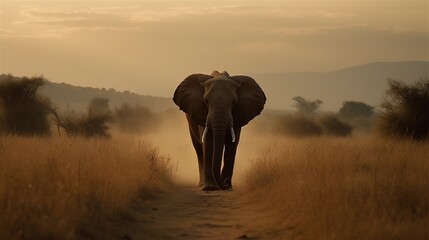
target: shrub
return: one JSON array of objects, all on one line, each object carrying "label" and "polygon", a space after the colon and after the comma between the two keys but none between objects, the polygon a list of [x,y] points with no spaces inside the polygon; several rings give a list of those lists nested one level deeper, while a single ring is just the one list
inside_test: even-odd
[{"label": "shrub", "polygon": [[278,123],[278,132],[287,134],[291,136],[298,137],[317,136],[322,134],[323,132],[322,128],[318,125],[314,118],[301,114],[296,114],[294,115],[287,115],[279,118]]},{"label": "shrub", "polygon": [[119,130],[123,131],[127,133],[143,133],[148,131],[152,129],[157,126],[158,122],[158,118],[153,112],[146,108],[141,106],[131,106],[125,103],[120,106],[119,108],[115,108],[114,115],[114,119],[115,123],[119,129]]},{"label": "shrub", "polygon": [[7,134],[28,135],[48,135],[50,131],[49,115],[53,111],[50,100],[47,98],[38,94],[39,88],[45,84],[46,80],[43,76],[28,78],[16,78],[11,75],[7,75],[0,83],[0,113],[1,131]]},{"label": "shrub", "polygon": [[326,115],[320,119],[320,124],[323,130],[323,131],[326,135],[337,136],[342,136],[342,137],[346,136],[350,136],[352,133],[353,128],[349,125],[341,121],[334,115]]},{"label": "shrub", "polygon": [[368,118],[373,116],[374,114],[374,107],[373,107],[362,102],[352,101],[345,101],[339,111],[339,116],[343,118],[351,119],[355,119],[361,117],[366,117]]},{"label": "shrub", "polygon": [[[108,99],[103,99],[97,98],[90,101],[88,109],[86,113],[78,114],[73,111],[66,112],[58,118],[58,125],[64,129],[67,135],[72,136],[97,137],[110,137],[108,132],[109,128],[109,123],[112,119],[111,113],[108,107]],[[103,105],[99,105],[102,101]]]},{"label": "shrub", "polygon": [[386,96],[381,105],[382,111],[381,109],[378,125],[378,129],[381,134],[386,136],[404,138],[409,138],[417,140],[429,140],[429,78],[423,78],[411,85],[392,79],[389,80],[389,88],[386,92]]},{"label": "shrub", "polygon": [[313,116],[305,114],[297,113],[293,115],[288,115],[279,117],[273,124],[274,128],[274,132],[291,136],[296,137],[302,137],[319,136],[324,134],[327,135],[341,137],[350,136],[352,133],[353,127],[346,123],[345,123],[338,119],[338,117],[334,115],[318,116]]},{"label": "shrub", "polygon": [[99,114],[110,114],[110,112],[109,99],[105,98],[93,98],[90,102],[88,107],[88,111],[92,113]]},{"label": "shrub", "polygon": [[84,136],[89,137],[109,137],[108,131],[109,129],[108,123],[110,122],[112,118],[109,114],[92,113],[88,113],[83,119],[82,124],[82,132]]},{"label": "shrub", "polygon": [[72,113],[65,113],[61,118],[61,123],[59,124],[64,130],[68,136],[82,136],[90,138],[91,137],[109,137],[108,131],[109,129],[108,123],[111,119],[111,116],[107,115],[97,114],[84,113],[80,114]]}]

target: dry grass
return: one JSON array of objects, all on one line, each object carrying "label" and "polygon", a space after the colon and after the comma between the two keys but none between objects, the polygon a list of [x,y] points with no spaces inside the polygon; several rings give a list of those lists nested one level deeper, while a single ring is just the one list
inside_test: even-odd
[{"label": "dry grass", "polygon": [[429,184],[428,180],[429,144],[409,141],[390,141],[367,137],[340,139],[322,137],[309,139],[283,139],[274,147],[266,150],[254,163],[246,177],[250,192],[254,193],[257,198],[267,200],[269,205],[280,213],[285,229],[294,229],[298,239],[428,239],[428,226]]},{"label": "dry grass", "polygon": [[168,158],[160,155],[157,150],[147,143],[135,140],[119,139],[94,139],[90,140],[81,138],[32,138],[6,137],[2,136],[0,140],[0,239],[73,239],[79,236],[79,232],[103,218],[107,218],[121,211],[146,190],[161,189],[169,184],[171,172]]}]

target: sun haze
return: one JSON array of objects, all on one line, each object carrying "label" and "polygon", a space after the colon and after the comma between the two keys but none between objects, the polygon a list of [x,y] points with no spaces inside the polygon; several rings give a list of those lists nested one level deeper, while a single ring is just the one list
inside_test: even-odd
[{"label": "sun haze", "polygon": [[76,85],[113,88],[158,96],[170,97],[177,83],[190,73],[197,72],[209,73],[215,69],[225,69],[234,74],[306,71],[327,71],[375,61],[428,60],[428,1],[390,1],[215,1],[76,1],[72,0],[56,1],[14,1],[2,0],[0,4],[0,72],[31,76],[37,74],[43,74],[52,81],[70,83]]},{"label": "sun haze", "polygon": [[429,222],[429,90],[429,0],[220,0],[0,0],[0,239],[328,239],[427,239]]}]

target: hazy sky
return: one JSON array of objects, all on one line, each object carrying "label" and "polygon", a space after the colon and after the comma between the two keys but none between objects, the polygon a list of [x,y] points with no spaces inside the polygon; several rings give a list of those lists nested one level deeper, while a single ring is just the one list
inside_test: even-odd
[{"label": "hazy sky", "polygon": [[429,11],[428,1],[398,0],[371,1],[361,0],[330,1],[326,0],[276,1],[131,1],[62,0],[52,1],[38,1],[0,0],[0,73],[11,73],[17,76],[43,74],[52,81],[87,86],[113,88],[145,94],[170,97],[176,86],[183,78],[194,72],[209,73],[213,70],[228,70],[232,75],[270,72],[309,71],[327,71],[375,61],[429,60]]}]

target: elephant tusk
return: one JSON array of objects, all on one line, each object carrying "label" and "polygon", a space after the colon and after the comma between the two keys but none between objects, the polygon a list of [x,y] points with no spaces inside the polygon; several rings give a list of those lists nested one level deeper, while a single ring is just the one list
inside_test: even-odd
[{"label": "elephant tusk", "polygon": [[232,141],[234,144],[235,140],[235,133],[233,127],[231,127],[230,131],[231,131]]},{"label": "elephant tusk", "polygon": [[202,143],[204,143],[207,133],[208,129],[207,131],[207,126],[206,126],[203,132],[202,139],[201,138]]}]

